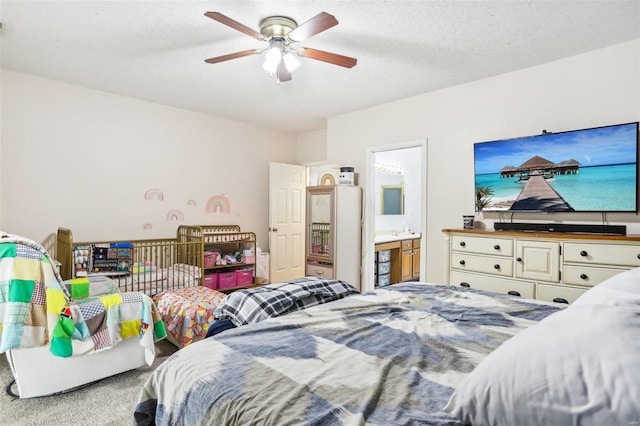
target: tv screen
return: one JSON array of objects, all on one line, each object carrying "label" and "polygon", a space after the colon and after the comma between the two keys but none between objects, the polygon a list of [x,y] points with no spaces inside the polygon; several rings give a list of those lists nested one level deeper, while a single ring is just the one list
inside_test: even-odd
[{"label": "tv screen", "polygon": [[638,212],[638,151],[639,147],[638,122],[555,133],[549,133],[512,139],[474,143],[475,193],[476,211],[521,212]]}]

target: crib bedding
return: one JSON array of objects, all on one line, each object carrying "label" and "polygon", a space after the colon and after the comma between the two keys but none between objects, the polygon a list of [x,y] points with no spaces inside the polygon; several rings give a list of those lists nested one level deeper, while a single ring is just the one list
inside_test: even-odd
[{"label": "crib bedding", "polygon": [[0,353],[11,349],[36,347],[48,345],[52,355],[66,357],[106,350],[128,337],[137,338],[146,351],[145,358],[150,365],[155,355],[154,341],[165,336],[164,326],[151,298],[142,293],[132,293],[110,292],[116,287],[103,277],[97,277],[94,283],[90,277],[76,279],[63,282],[52,264],[47,251],[37,243],[17,235],[3,234],[0,240],[0,260],[3,273],[0,277]]},{"label": "crib bedding", "polygon": [[172,335],[179,348],[187,346],[197,339],[205,337],[209,325],[214,319],[214,312],[226,295],[221,292],[202,286],[197,286],[162,292],[153,297],[168,333]]},{"label": "crib bedding", "polygon": [[138,291],[142,291],[152,296],[170,288],[192,287],[199,284],[201,276],[200,268],[192,265],[180,264],[176,264],[166,268],[162,268],[147,270],[140,270],[126,275],[113,277],[121,290],[126,291],[134,290]]},{"label": "crib bedding", "polygon": [[353,295],[331,302],[233,329],[193,344],[175,353],[152,374],[144,386],[134,414],[136,424],[203,424],[213,419],[219,424],[405,424],[458,424],[457,420],[441,410],[455,389],[486,355],[512,336],[561,308],[548,304],[464,288],[418,283],[405,283],[377,289],[370,293]]}]

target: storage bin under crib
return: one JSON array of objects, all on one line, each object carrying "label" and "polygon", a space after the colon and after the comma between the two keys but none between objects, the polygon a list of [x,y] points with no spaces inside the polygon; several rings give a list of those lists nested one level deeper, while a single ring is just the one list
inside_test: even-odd
[{"label": "storage bin under crib", "polygon": [[253,270],[251,269],[243,269],[234,271],[236,274],[236,285],[239,286],[245,286],[253,284]]},{"label": "storage bin under crib", "polygon": [[204,267],[206,268],[215,267],[216,263],[219,253],[215,252],[210,252],[206,251],[208,252],[204,252]]},{"label": "storage bin under crib", "polygon": [[203,284],[204,286],[209,288],[212,289],[217,289],[218,287],[218,273],[208,273],[204,275]]},{"label": "storage bin under crib", "polygon": [[225,289],[232,288],[237,286],[237,279],[235,271],[230,271],[228,272],[222,272],[216,273],[218,282],[217,283],[217,289]]}]

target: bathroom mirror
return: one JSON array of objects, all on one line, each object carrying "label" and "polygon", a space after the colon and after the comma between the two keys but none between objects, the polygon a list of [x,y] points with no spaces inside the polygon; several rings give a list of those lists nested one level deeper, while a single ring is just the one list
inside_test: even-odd
[{"label": "bathroom mirror", "polygon": [[404,215],[404,207],[405,191],[404,184],[400,184],[396,185],[381,185],[381,202],[380,204],[381,208],[380,215]]}]

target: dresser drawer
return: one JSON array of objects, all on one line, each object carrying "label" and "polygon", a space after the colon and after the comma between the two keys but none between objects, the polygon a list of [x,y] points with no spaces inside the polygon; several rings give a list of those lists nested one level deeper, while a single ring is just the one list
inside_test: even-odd
[{"label": "dresser drawer", "polygon": [[559,301],[565,301],[569,303],[573,302],[586,291],[586,289],[582,289],[557,285],[537,284],[536,299],[549,302],[563,303]]},{"label": "dresser drawer", "polygon": [[509,239],[493,238],[486,238],[458,235],[452,236],[451,251],[465,252],[494,255],[499,256],[513,256],[514,252],[514,245],[513,240]]},{"label": "dresser drawer", "polygon": [[334,279],[333,268],[326,267],[318,265],[313,265],[307,264],[306,273],[307,276],[313,276],[330,279]]},{"label": "dresser drawer", "polygon": [[526,298],[534,298],[534,292],[535,284],[532,282],[525,282],[487,276],[456,271],[452,271],[450,277],[450,285],[466,287],[503,294],[509,294]]},{"label": "dresser drawer", "polygon": [[377,264],[377,272],[379,275],[386,274],[390,273],[391,267],[391,263],[389,262],[382,262]]},{"label": "dresser drawer", "polygon": [[597,264],[628,266],[636,267],[640,265],[640,245],[618,245],[575,243],[565,243],[563,257],[565,263],[574,263]]},{"label": "dresser drawer", "polygon": [[593,286],[627,269],[606,268],[598,267],[593,267],[578,265],[565,265],[563,268],[563,282],[566,284],[570,284],[586,286]]},{"label": "dresser drawer", "polygon": [[513,258],[507,258],[484,256],[463,253],[451,252],[451,268],[455,269],[472,271],[504,276],[513,276]]},{"label": "dresser drawer", "polygon": [[377,252],[377,261],[380,262],[386,262],[390,261],[391,257],[391,250],[381,250]]}]

